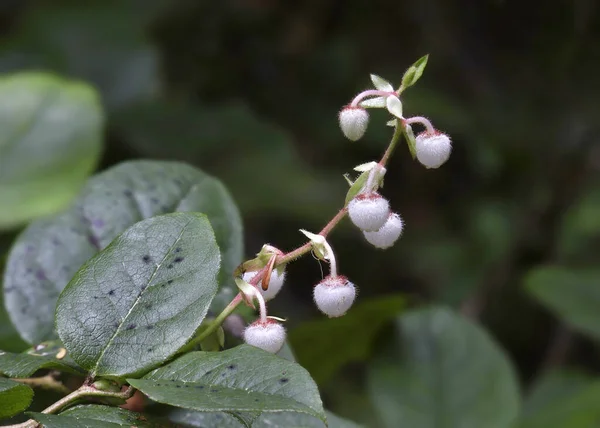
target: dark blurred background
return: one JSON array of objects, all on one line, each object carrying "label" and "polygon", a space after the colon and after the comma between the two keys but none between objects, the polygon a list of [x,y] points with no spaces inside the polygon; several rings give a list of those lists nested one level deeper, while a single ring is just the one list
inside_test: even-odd
[{"label": "dark blurred background", "polygon": [[[302,242],[301,228],[317,232],[342,205],[347,186],[342,176],[356,165],[379,158],[391,136],[384,114],[374,113],[366,137],[353,144],[343,138],[335,115],[356,93],[370,86],[369,73],[376,73],[398,84],[405,69],[423,54],[431,54],[423,78],[403,98],[406,115],[424,115],[453,138],[454,148],[450,161],[438,170],[427,170],[412,160],[404,143],[391,160],[383,192],[407,222],[404,236],[392,249],[382,252],[371,248],[354,228],[344,222],[331,237],[342,271],[360,287],[360,299],[404,292],[412,306],[433,301],[447,304],[482,322],[512,357],[525,387],[547,365],[570,363],[595,371],[600,368],[597,351],[593,343],[566,328],[524,290],[523,283],[531,269],[548,264],[576,270],[596,266],[600,260],[600,10],[596,0],[531,2],[494,0],[338,1],[226,0],[215,2],[193,0],[49,1],[1,0],[0,5],[0,72],[39,68],[88,81],[100,89],[108,118],[102,170],[122,160],[137,158],[175,159],[190,162],[223,180],[238,203],[245,221],[247,257],[257,252],[265,241],[288,251]],[[272,314],[288,317],[290,328],[319,315],[311,302],[311,287],[321,276],[319,264],[310,256],[289,267],[289,282],[282,297],[272,304]],[[320,384],[326,403],[343,415],[365,421],[370,410],[362,398],[362,363],[357,361]],[[0,241],[9,243],[13,235],[5,234]]]}]

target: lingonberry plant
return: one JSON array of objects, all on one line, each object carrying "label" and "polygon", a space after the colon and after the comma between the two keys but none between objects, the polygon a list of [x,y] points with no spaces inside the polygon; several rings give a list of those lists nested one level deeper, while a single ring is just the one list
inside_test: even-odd
[{"label": "lingonberry plant", "polygon": [[[0,373],[17,381],[0,378],[0,418],[26,411],[34,394],[29,386],[48,388],[64,395],[40,413],[26,413],[31,419],[16,426],[170,426],[174,423],[186,424],[190,417],[202,418],[203,426],[228,426],[228,422],[251,426],[323,426],[329,420],[329,426],[352,426],[324,411],[319,392],[309,373],[296,363],[277,354],[287,345],[284,319],[268,315],[267,301],[275,299],[286,282],[295,282],[286,276],[286,266],[309,253],[329,265],[329,273],[314,283],[313,294],[316,307],[329,318],[340,317],[351,311],[359,290],[341,271],[329,235],[347,215],[369,243],[382,250],[391,247],[401,236],[405,223],[381,192],[391,157],[403,135],[411,155],[427,168],[438,168],[450,157],[450,137],[436,130],[425,117],[403,117],[402,93],[418,81],[427,63],[425,56],[407,70],[398,89],[380,77],[371,75],[374,88],[359,93],[338,115],[343,135],[355,142],[368,130],[370,108],[385,108],[391,115],[392,138],[381,159],[354,167],[361,174],[354,180],[346,177],[350,187],[341,208],[319,233],[300,230],[309,240],[289,253],[266,243],[253,259],[242,262],[241,220],[234,203],[220,182],[196,169],[181,163],[140,161],[124,163],[93,177],[72,205],[62,213],[33,222],[16,240],[7,262],[4,285],[7,310],[19,334],[34,347],[23,354],[0,352]],[[259,315],[238,335],[226,332],[242,303],[257,310]],[[138,391],[163,410],[141,414],[118,408]],[[411,128],[417,124],[425,129],[415,137]],[[169,415],[170,423],[155,414]],[[32,376],[42,370],[48,372],[43,376]],[[176,408],[188,410],[186,414],[177,413]]]}]

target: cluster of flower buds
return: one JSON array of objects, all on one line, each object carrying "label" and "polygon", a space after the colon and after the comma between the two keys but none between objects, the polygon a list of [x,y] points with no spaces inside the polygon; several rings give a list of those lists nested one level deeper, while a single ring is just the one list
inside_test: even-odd
[{"label": "cluster of flower buds", "polygon": [[[403,232],[404,222],[400,215],[391,210],[389,201],[379,193],[386,170],[385,165],[400,136],[404,134],[412,156],[427,168],[438,168],[448,160],[452,149],[450,137],[434,128],[428,119],[419,116],[404,118],[400,97],[403,91],[414,84],[422,74],[429,57],[425,56],[412,65],[404,74],[401,85],[396,91],[387,80],[375,75],[370,76],[375,88],[361,92],[339,112],[339,125],[345,137],[354,142],[363,137],[369,124],[368,108],[386,108],[393,118],[387,125],[395,127],[395,132],[388,150],[380,162],[371,162],[358,166],[354,169],[362,173],[353,183],[349,178],[350,189],[346,198],[346,210],[353,224],[359,228],[368,242],[377,248],[386,249],[394,245]],[[267,316],[265,301],[273,299],[280,292],[285,280],[285,266],[275,266],[282,252],[266,244],[256,258],[245,263],[236,281],[247,303],[252,306],[255,299],[259,304],[260,318],[245,329],[243,335],[245,342],[273,353],[280,351],[287,333],[277,318]],[[315,234],[301,230],[309,238],[312,251],[316,257],[329,263],[331,273],[313,287],[313,297],[317,308],[328,317],[340,317],[348,311],[356,299],[357,287],[343,275],[338,275],[335,255],[324,234]],[[426,129],[415,137],[412,128],[412,124],[420,124]]]}]

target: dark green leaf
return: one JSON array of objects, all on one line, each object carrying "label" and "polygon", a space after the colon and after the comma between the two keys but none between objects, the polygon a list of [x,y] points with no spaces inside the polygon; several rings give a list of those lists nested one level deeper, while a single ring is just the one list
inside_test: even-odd
[{"label": "dark green leaf", "polygon": [[5,298],[10,317],[23,338],[33,344],[56,337],[53,328],[54,311],[58,295],[84,262],[109,244],[116,236],[135,223],[143,219],[175,211],[193,211],[206,213],[213,227],[222,255],[221,283],[225,283],[222,292],[231,292],[231,273],[241,261],[243,249],[242,229],[240,215],[228,192],[219,181],[190,166],[175,162],[134,161],[119,165],[92,178],[83,190],[73,207],[62,214],[35,222],[22,233],[13,247],[7,263],[5,278]]},{"label": "dark green leaf", "polygon": [[95,376],[114,377],[139,376],[152,369],[171,356],[192,337],[206,315],[209,306],[218,289],[217,276],[219,269],[220,255],[210,223],[204,214],[188,213],[174,213],[145,220],[132,226],[82,267],[63,291],[57,303],[56,316],[57,331],[71,357]]},{"label": "dark green leaf", "polygon": [[27,386],[4,378],[0,378],[0,419],[8,418],[22,412],[28,408],[33,398],[33,390]]},{"label": "dark green leaf", "polygon": [[574,371],[562,370],[548,373],[536,382],[525,402],[518,428],[596,428],[600,419],[600,408],[597,403],[600,395],[600,381],[588,375]]},{"label": "dark green leaf", "polygon": [[86,418],[82,418],[73,416],[68,416],[48,414],[29,412],[26,414],[33,419],[41,423],[43,427],[48,428],[123,428],[122,424]]},{"label": "dark green leaf", "polygon": [[97,94],[89,85],[67,81],[52,75],[40,73],[20,73],[0,78],[0,190],[0,205],[4,207],[0,212],[0,229],[15,226],[40,216],[51,214],[63,208],[75,197],[87,175],[91,173],[100,155],[103,118]]},{"label": "dark green leaf", "polygon": [[525,286],[533,296],[572,326],[583,332],[596,338],[600,338],[600,313],[598,309],[600,302],[600,269],[572,269],[549,266],[536,268],[529,272],[525,279]]},{"label": "dark green leaf", "polygon": [[325,420],[325,416],[317,387],[306,370],[297,364],[250,346],[243,345],[229,350],[217,353],[193,352],[183,356],[173,362],[150,373],[143,379],[129,379],[130,383],[155,401],[191,410],[207,412],[226,412],[231,413],[241,420],[254,420],[260,412],[294,412],[303,413]]},{"label": "dark green leaf", "polygon": [[158,418],[120,408],[113,407],[102,405],[80,405],[66,410],[59,415],[80,419],[88,419],[118,424],[121,426],[134,426],[140,428],[148,428],[173,427],[173,424],[167,421],[163,421]]},{"label": "dark green leaf", "polygon": [[404,313],[398,320],[398,347],[375,359],[369,367],[368,382],[372,400],[380,412],[382,420],[387,427],[409,427],[414,428],[442,426],[470,428],[506,428],[516,419],[519,409],[519,392],[515,373],[504,353],[485,331],[476,325],[446,309],[438,307]]},{"label": "dark green leaf", "polygon": [[55,358],[56,352],[51,355],[37,355],[29,353],[8,353],[0,352],[0,374],[10,377],[19,378],[24,378],[29,377],[39,370],[44,369],[49,369],[78,374],[85,374],[85,372],[69,359],[59,359]]},{"label": "dark green leaf", "polygon": [[397,315],[406,305],[405,297],[392,295],[373,299],[362,302],[354,307],[343,317],[332,319],[326,319],[305,323],[290,332],[290,340],[293,346],[299,363],[309,371],[318,384],[323,384],[330,380],[335,373],[347,363],[363,361],[369,357],[377,333],[383,326]]},{"label": "dark green leaf", "polygon": [[402,79],[402,90],[403,90],[415,84],[419,79],[422,75],[427,64],[428,59],[428,55],[425,55],[415,62],[405,73]]}]

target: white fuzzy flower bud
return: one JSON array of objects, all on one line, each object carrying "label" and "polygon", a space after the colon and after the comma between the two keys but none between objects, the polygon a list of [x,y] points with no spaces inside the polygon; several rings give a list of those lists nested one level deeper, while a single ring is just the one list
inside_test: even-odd
[{"label": "white fuzzy flower bud", "polygon": [[402,233],[404,225],[402,218],[397,213],[391,213],[386,222],[378,231],[370,232],[363,232],[366,240],[374,246],[381,249],[386,249],[394,245]]},{"label": "white fuzzy flower bud", "polygon": [[348,205],[348,213],[352,222],[363,231],[377,231],[383,226],[389,217],[390,210],[388,201],[376,192],[360,194],[350,201]]},{"label": "white fuzzy flower bud", "polygon": [[[285,279],[285,270],[282,270],[280,274],[278,269],[273,269],[267,290],[262,290],[262,280],[258,283],[258,287],[265,300],[268,301],[274,298],[279,292],[283,286]],[[254,276],[258,272],[247,272],[243,274],[243,281],[249,282]]]},{"label": "white fuzzy flower bud", "polygon": [[277,353],[282,347],[286,338],[286,333],[284,327],[276,321],[268,318],[266,321],[257,321],[248,326],[244,331],[243,335],[245,343],[272,353]]},{"label": "white fuzzy flower bud", "polygon": [[451,152],[451,141],[448,135],[438,132],[430,133],[426,131],[420,134],[416,138],[416,156],[420,163],[424,165],[427,168],[437,168],[447,161]]},{"label": "white fuzzy flower bud", "polygon": [[340,127],[344,135],[351,141],[357,141],[363,136],[367,128],[369,120],[369,114],[365,108],[347,106],[339,112],[339,121]]},{"label": "white fuzzy flower bud", "polygon": [[330,317],[339,317],[345,314],[352,305],[356,296],[356,288],[353,283],[343,276],[332,277],[328,276],[318,284],[314,288],[313,294],[315,302],[319,310]]}]

